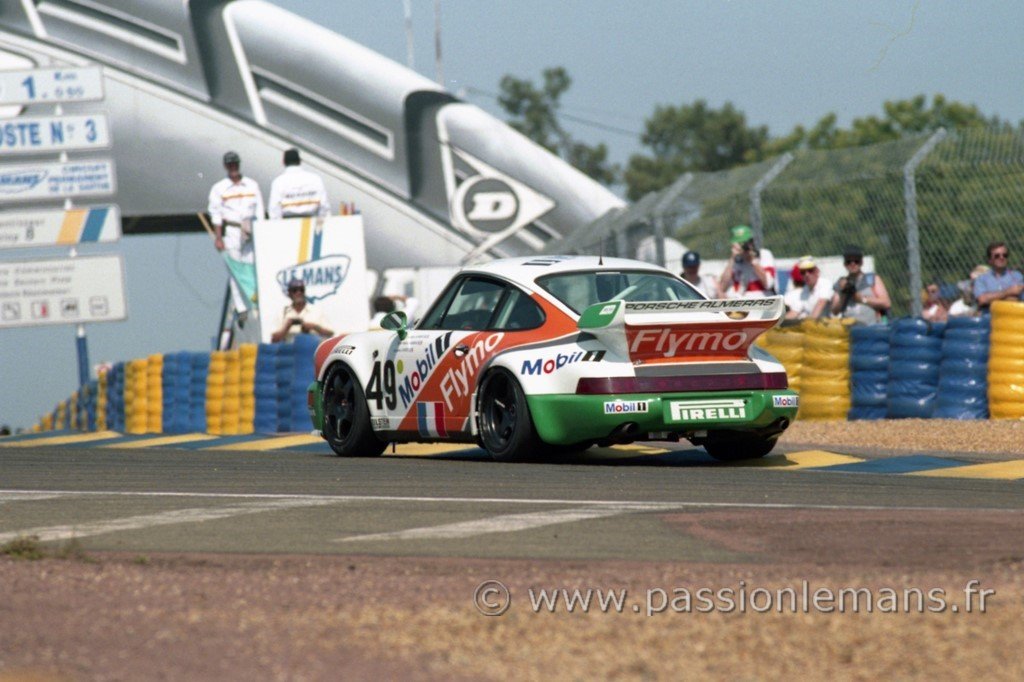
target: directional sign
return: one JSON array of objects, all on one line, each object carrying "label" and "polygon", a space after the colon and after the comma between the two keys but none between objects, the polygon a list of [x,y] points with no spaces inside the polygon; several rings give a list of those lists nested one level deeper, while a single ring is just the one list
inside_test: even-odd
[{"label": "directional sign", "polygon": [[0,213],[0,248],[39,247],[59,245],[73,246],[80,243],[97,242],[114,242],[121,238],[120,210],[116,204],[68,209],[35,210]]},{"label": "directional sign", "polygon": [[0,328],[116,321],[123,320],[127,317],[124,280],[124,265],[121,255],[69,258],[57,260],[40,260],[0,263]]},{"label": "directional sign", "polygon": [[99,66],[9,71],[0,71],[0,104],[30,104],[92,101],[102,100],[104,96],[101,72]]},{"label": "directional sign", "polygon": [[48,163],[44,162],[15,166],[0,166],[0,202],[48,199],[82,196],[108,195],[117,191],[113,160],[90,160],[81,162],[59,163]]},{"label": "directional sign", "polygon": [[0,120],[0,155],[7,153],[41,153],[88,149],[102,149],[110,146],[110,138],[106,115],[101,114],[22,118]]}]

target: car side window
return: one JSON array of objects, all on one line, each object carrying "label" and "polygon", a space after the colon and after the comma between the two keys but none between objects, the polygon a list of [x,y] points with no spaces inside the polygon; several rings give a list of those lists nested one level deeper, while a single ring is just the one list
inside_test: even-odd
[{"label": "car side window", "polygon": [[442,306],[443,300],[430,312],[420,328],[425,329],[448,329],[474,331],[488,329],[490,321],[505,289],[505,285],[496,281],[477,277],[466,277],[452,288],[450,298],[446,292],[447,305]]},{"label": "car side window", "polygon": [[546,319],[542,309],[535,303],[529,295],[514,287],[509,287],[508,292],[495,317],[492,328],[497,330],[508,331],[514,331],[534,329],[542,325]]}]

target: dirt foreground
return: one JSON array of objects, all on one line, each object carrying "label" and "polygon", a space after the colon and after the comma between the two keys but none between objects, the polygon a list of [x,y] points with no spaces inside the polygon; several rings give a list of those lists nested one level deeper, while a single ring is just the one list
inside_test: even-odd
[{"label": "dirt foreground", "polygon": [[909,419],[888,421],[795,421],[780,439],[780,443],[814,444],[821,447],[845,448],[852,445],[861,448],[879,448],[887,450],[920,451],[935,451],[955,453],[992,453],[1024,455],[1024,420],[972,420]]}]

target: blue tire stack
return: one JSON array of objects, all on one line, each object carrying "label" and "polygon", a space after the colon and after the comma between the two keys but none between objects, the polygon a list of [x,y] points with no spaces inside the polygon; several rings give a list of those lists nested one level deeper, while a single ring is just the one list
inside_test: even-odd
[{"label": "blue tire stack", "polygon": [[313,335],[301,334],[296,336],[293,345],[295,349],[294,363],[288,397],[290,408],[290,426],[288,430],[294,432],[307,432],[311,430],[312,426],[307,405],[307,390],[309,385],[314,379],[313,365],[315,352],[322,339]]},{"label": "blue tire stack", "polygon": [[107,386],[107,421],[108,429],[123,433],[125,428],[124,401],[124,386],[125,366],[123,362],[117,362],[108,373]]},{"label": "blue tire stack", "polygon": [[939,366],[942,355],[942,338],[945,327],[944,323],[933,325],[924,320],[916,318],[903,318],[892,324],[890,336],[890,357],[887,408],[887,418],[931,418],[936,408],[939,377]]},{"label": "blue tire stack", "polygon": [[851,409],[848,414],[848,420],[874,420],[886,418],[888,411],[887,405],[890,355],[890,328],[884,325],[854,325],[850,330]]},{"label": "blue tire stack", "polygon": [[210,360],[209,353],[203,352],[187,353],[189,359],[190,369],[188,387],[189,397],[188,406],[187,431],[194,433],[205,433],[207,429],[206,418],[206,386]]},{"label": "blue tire stack", "polygon": [[162,409],[163,433],[179,434],[190,432],[191,376],[192,371],[190,354],[186,352],[165,353],[161,377],[162,385]]},{"label": "blue tire stack", "polygon": [[278,421],[277,365],[279,344],[260,344],[257,351],[255,383],[254,382],[255,404],[254,430],[258,433],[273,433],[277,431]]},{"label": "blue tire stack", "polygon": [[987,390],[988,386],[987,374],[991,328],[991,317],[956,317],[949,319],[943,340],[937,408],[934,416],[938,418],[957,419],[987,419],[989,415]]},{"label": "blue tire stack", "polygon": [[295,366],[295,346],[291,344],[280,344],[277,350],[276,357],[277,416],[277,432],[287,432],[291,430],[291,405],[290,398]]}]

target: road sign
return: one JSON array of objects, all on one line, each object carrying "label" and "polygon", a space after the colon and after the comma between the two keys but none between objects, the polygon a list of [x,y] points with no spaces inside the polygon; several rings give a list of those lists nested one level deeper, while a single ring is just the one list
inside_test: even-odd
[{"label": "road sign", "polygon": [[116,204],[68,209],[42,209],[0,213],[0,250],[9,248],[53,246],[57,245],[72,246],[82,243],[119,241],[121,235],[120,209]]},{"label": "road sign", "polygon": [[14,166],[0,166],[0,203],[8,201],[25,201],[82,196],[110,195],[116,191],[116,184],[113,161],[108,159],[65,163],[43,162]]},{"label": "road sign", "polygon": [[98,66],[8,71],[0,71],[0,104],[28,104],[78,102],[102,100],[104,96],[101,70]]},{"label": "road sign", "polygon": [[0,154],[11,153],[41,153],[106,148],[110,146],[110,136],[105,114],[90,114],[53,117],[25,117],[6,120],[0,120]]},{"label": "road sign", "polygon": [[18,327],[117,321],[126,319],[127,313],[125,298],[124,265],[121,255],[106,255],[52,260],[36,260],[0,263],[0,329]]}]

